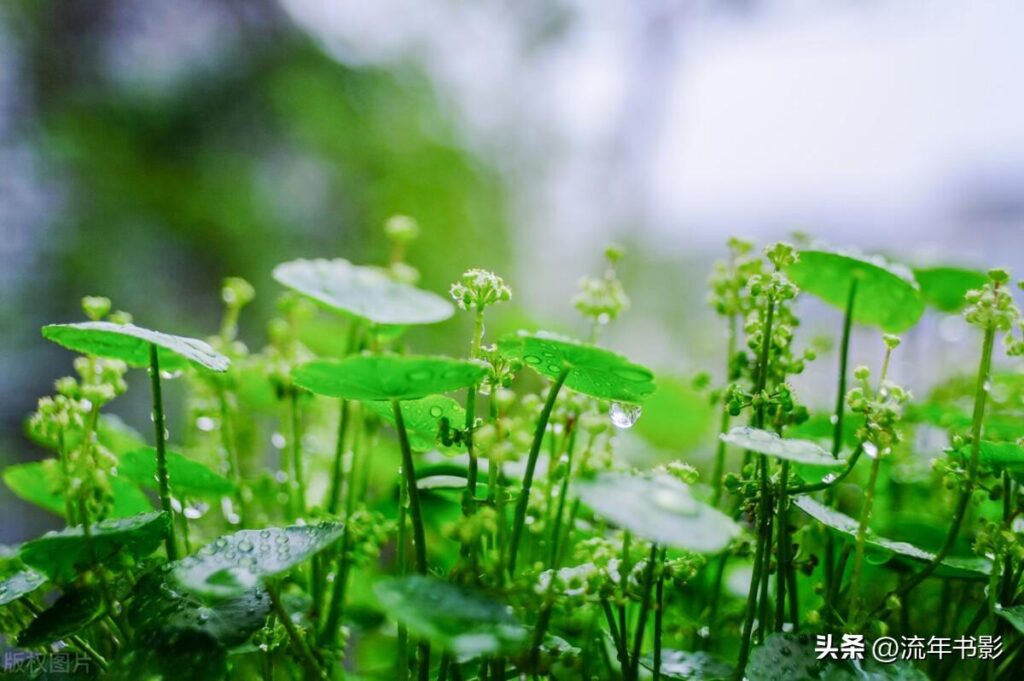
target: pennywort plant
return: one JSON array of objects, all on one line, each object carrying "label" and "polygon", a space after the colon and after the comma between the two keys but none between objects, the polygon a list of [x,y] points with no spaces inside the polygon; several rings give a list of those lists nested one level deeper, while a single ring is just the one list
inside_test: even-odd
[{"label": "pennywort plant", "polygon": [[[408,247],[421,231],[413,219],[397,215],[384,226],[392,250],[379,267],[326,258],[293,260],[274,268],[278,301],[263,348],[250,347],[239,334],[239,320],[258,291],[239,277],[223,281],[220,329],[201,340],[137,326],[102,296],[82,299],[85,321],[47,325],[42,336],[75,353],[73,375],[59,380],[26,421],[26,435],[50,456],[4,468],[3,481],[16,495],[58,517],[65,527],[0,551],[0,633],[40,670],[75,660],[85,678],[528,680],[881,679],[1016,679],[1024,659],[1024,496],[1024,397],[1022,321],[1009,273],[949,265],[911,268],[876,257],[809,244],[730,242],[710,281],[710,300],[726,334],[718,371],[702,375],[715,408],[704,447],[685,449],[670,417],[650,443],[633,426],[659,398],[656,372],[603,344],[601,331],[628,311],[629,300],[617,269],[625,251],[609,246],[601,272],[583,277],[572,303],[587,341],[538,329],[494,334],[513,299],[511,284],[494,272],[469,268],[441,295],[422,289]],[[822,652],[822,638],[909,639],[932,635],[989,641],[985,656],[903,656],[891,664]],[[959,314],[974,331],[975,356],[926,367],[919,349],[932,319]],[[405,334],[413,326],[443,324],[458,313],[469,315],[471,334],[443,355],[421,355]],[[148,369],[153,432],[136,432],[110,410],[130,398],[124,376],[135,366]],[[804,336],[801,315],[822,302],[835,307],[834,356]],[[902,364],[912,358],[927,379],[907,388]],[[801,377],[812,362],[833,378],[823,386]],[[181,381],[184,400],[165,400],[166,381]],[[852,357],[870,352],[880,359],[851,369]]]}]

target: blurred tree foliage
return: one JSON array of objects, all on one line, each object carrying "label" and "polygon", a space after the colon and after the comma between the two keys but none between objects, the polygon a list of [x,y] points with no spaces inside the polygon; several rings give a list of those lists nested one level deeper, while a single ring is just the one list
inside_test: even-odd
[{"label": "blurred tree foliage", "polygon": [[[195,324],[197,302],[208,303],[206,321],[216,312],[216,283],[227,274],[248,277],[264,295],[250,319],[263,319],[272,300],[269,273],[274,264],[294,256],[343,256],[360,262],[386,258],[380,227],[388,215],[405,212],[420,221],[424,236],[408,257],[422,271],[424,287],[443,290],[466,262],[500,268],[506,252],[500,181],[461,146],[453,124],[439,107],[425,79],[412,68],[351,68],[334,60],[288,22],[271,3],[218,0],[211,5],[234,25],[231,39],[203,59],[201,67],[156,90],[112,78],[106,47],[125,37],[119,2],[63,1],[18,4],[12,24],[32,39],[22,44],[32,85],[39,146],[47,166],[62,182],[61,243],[55,293],[72,309],[81,293],[96,292],[112,296],[117,304],[145,317],[150,313]],[[487,253],[477,249],[486,239]]]},{"label": "blurred tree foliage", "polygon": [[[215,331],[220,310],[217,292],[224,276],[244,276],[256,286],[257,301],[241,320],[249,341],[260,343],[279,288],[269,277],[274,264],[296,257],[345,257],[357,262],[384,262],[389,251],[381,230],[386,217],[399,212],[416,217],[424,235],[410,247],[406,258],[422,271],[421,286],[443,293],[468,263],[502,270],[509,264],[501,179],[466,149],[452,120],[414,65],[375,68],[346,65],[327,54],[268,0],[204,0],[169,6],[150,1],[126,3],[107,0],[15,1],[0,8],[0,22],[10,42],[18,77],[2,87],[15,87],[15,134],[34,151],[36,171],[54,198],[48,228],[37,236],[42,267],[32,268],[3,307],[4,345],[13,372],[0,405],[0,460],[32,458],[20,432],[22,419],[56,376],[66,373],[66,357],[43,346],[37,334],[40,323],[80,318],[78,300],[85,294],[107,295],[141,322],[200,336]],[[447,333],[466,334],[459,322],[416,333],[419,348],[440,348]],[[124,53],[129,55],[130,76],[124,75]],[[178,21],[162,23],[170,12],[177,12]],[[0,510],[14,502],[0,496]]]}]

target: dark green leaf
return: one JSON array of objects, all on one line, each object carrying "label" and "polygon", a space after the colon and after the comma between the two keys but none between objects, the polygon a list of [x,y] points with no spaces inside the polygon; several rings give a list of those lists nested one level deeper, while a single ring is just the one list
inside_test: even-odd
[{"label": "dark green leaf", "polygon": [[[847,537],[855,540],[859,526],[858,521],[807,496],[800,496],[793,499],[793,504],[810,516],[823,524]],[[869,531],[864,544],[873,551],[886,556],[891,555],[904,561],[909,560],[915,562],[930,562],[935,558],[935,554],[903,541],[897,541],[876,535]],[[977,578],[987,576],[992,568],[990,562],[984,559],[968,559],[951,557],[942,561],[940,574],[964,576]]]},{"label": "dark green leaf", "polygon": [[197,553],[178,562],[174,568],[175,577],[182,586],[201,596],[209,598],[233,598],[257,586],[264,579],[289,570],[332,544],[341,537],[343,528],[341,524],[324,522],[317,525],[243,530],[219,538],[200,549]]},{"label": "dark green leaf", "polygon": [[377,324],[396,325],[432,324],[450,318],[454,313],[454,305],[435,294],[395,281],[379,269],[354,265],[343,259],[328,260],[324,259],[307,260],[301,259],[277,265],[273,272],[275,280],[330,309]]},{"label": "dark green leaf", "polygon": [[[201,463],[192,460],[174,451],[166,451],[168,478],[172,483],[174,495],[178,497],[218,497],[230,494],[234,491],[234,485],[228,480]],[[123,455],[118,463],[118,475],[154,490],[158,489],[156,465],[156,450],[151,447],[143,447]]]},{"label": "dark green leaf", "polygon": [[955,312],[961,309],[965,304],[964,297],[967,291],[980,288],[989,280],[985,272],[956,267],[940,266],[927,268],[915,268],[914,276],[920,287],[921,294],[926,302],[941,311],[948,312]]},{"label": "dark green leaf", "polygon": [[787,269],[787,274],[802,289],[841,309],[847,306],[850,288],[854,279],[858,281],[852,318],[859,323],[879,327],[886,331],[896,333],[904,331],[914,325],[922,314],[924,305],[918,286],[910,272],[901,267],[892,265],[879,258],[868,259],[843,253],[821,250],[802,250],[798,262]]},{"label": "dark green leaf", "polygon": [[557,378],[563,370],[568,369],[565,385],[573,390],[596,398],[636,404],[642,403],[655,389],[653,373],[645,367],[632,363],[617,353],[572,339],[543,332],[531,333],[521,332],[516,335],[503,338],[499,343],[499,349],[502,355],[519,360],[539,373],[553,379]]},{"label": "dark green leaf", "polygon": [[420,399],[435,393],[443,393],[465,388],[479,382],[485,376],[486,368],[478,363],[441,357],[383,355],[357,355],[341,360],[315,360],[296,367],[291,374],[297,385],[316,394],[347,399],[374,401]]},{"label": "dark green leaf", "polygon": [[[118,553],[136,560],[149,555],[161,545],[169,528],[170,519],[164,512],[149,512],[125,518],[103,520],[90,526],[92,537],[91,541],[96,561],[103,562]],[[73,526],[60,531],[52,531],[23,545],[20,554],[24,563],[39,570],[55,580],[64,581],[70,580],[82,570],[90,566],[93,554],[88,549],[82,526]]]},{"label": "dark green leaf", "polygon": [[157,346],[161,369],[177,369],[189,364],[198,368],[219,372],[227,371],[231,362],[202,340],[172,335],[139,327],[132,324],[117,324],[101,321],[91,321],[72,324],[56,324],[43,327],[42,332],[44,337],[76,352],[121,360],[132,366],[148,366],[150,361],[150,344]]},{"label": "dark green leaf", "polygon": [[412,575],[404,577],[384,579],[375,584],[374,591],[381,606],[388,615],[408,628],[413,635],[429,639],[433,644],[462,658],[509,653],[522,649],[528,640],[527,631],[511,613],[510,608],[494,601],[482,594],[429,576]]},{"label": "dark green leaf", "polygon": [[713,553],[723,550],[739,533],[739,528],[728,516],[693,498],[688,487],[675,478],[665,474],[646,476],[607,472],[590,479],[579,480],[574,487],[577,496],[596,514],[639,536],[658,544],[701,553]]},{"label": "dark green leaf", "polygon": [[[1007,470],[1011,472],[1019,472],[1024,471],[1024,447],[1013,442],[993,442],[984,440],[979,443],[979,461],[982,466],[988,469],[998,471]],[[971,445],[966,445],[956,452],[950,451],[960,457],[963,462],[969,460],[971,453]]]},{"label": "dark green leaf", "polygon": [[1022,634],[1024,634],[1024,605],[997,608],[995,611],[996,614],[1012,624],[1015,629]]},{"label": "dark green leaf", "polygon": [[720,436],[722,440],[737,447],[776,458],[801,464],[822,467],[842,468],[848,464],[845,460],[836,458],[817,444],[808,440],[785,439],[770,431],[741,426],[733,428],[727,433]]},{"label": "dark green leaf", "polygon": [[[444,445],[439,438],[442,419],[447,419],[450,429],[464,429],[466,417],[465,411],[459,403],[453,399],[442,395],[432,395],[425,398],[405,401],[401,406],[403,418],[408,434],[411,447],[418,452],[444,448],[465,449],[465,445]],[[393,409],[389,403],[380,401],[366,401],[363,406],[386,422],[394,424],[395,420]]]},{"label": "dark green leaf", "polygon": [[18,646],[31,647],[47,645],[77,632],[103,615],[104,610],[101,592],[94,588],[73,588],[65,592],[48,608],[38,615],[18,637]]},{"label": "dark green leaf", "polygon": [[13,602],[34,591],[47,582],[47,576],[31,568],[25,568],[0,581],[0,606]]},{"label": "dark green leaf", "polygon": [[238,595],[226,599],[202,600],[178,584],[173,573],[180,561],[159,568],[143,577],[136,586],[133,598],[126,613],[132,628],[140,638],[150,645],[172,642],[186,631],[204,635],[226,648],[232,648],[245,643],[252,634],[262,626],[271,609],[269,597],[261,587],[245,590]]},{"label": "dark green leaf", "polygon": [[[733,668],[705,651],[662,650],[661,677],[667,681],[727,681],[733,677]],[[654,667],[653,655],[646,655],[642,661],[644,667],[653,671]]]},{"label": "dark green leaf", "polygon": [[[59,461],[52,459],[12,465],[3,470],[3,481],[19,498],[63,517],[65,510],[62,489],[62,476]],[[143,492],[133,483],[118,476],[111,476],[109,480],[113,497],[109,517],[115,518],[128,517],[152,510],[152,505]]]},{"label": "dark green leaf", "polygon": [[228,674],[227,651],[215,641],[202,632],[186,630],[169,639],[159,639],[155,643],[133,642],[120,650],[110,669],[102,678],[114,681],[176,681],[184,679],[188,681],[224,681]]}]

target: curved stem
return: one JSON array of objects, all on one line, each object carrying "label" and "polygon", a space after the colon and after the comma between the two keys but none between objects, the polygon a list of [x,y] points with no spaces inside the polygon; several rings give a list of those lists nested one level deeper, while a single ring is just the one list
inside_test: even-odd
[{"label": "curved stem", "polygon": [[165,420],[162,397],[160,370],[157,346],[150,343],[150,372],[153,407],[153,418],[155,433],[155,442],[158,484],[161,509],[168,514],[170,521],[165,541],[168,560],[172,561],[177,560],[178,554],[176,546],[173,509],[170,500],[170,488],[166,456],[166,435]]},{"label": "curved stem", "polygon": [[[995,334],[995,329],[987,328],[985,334],[976,385],[974,407],[972,421],[972,434],[971,453],[968,465],[968,479],[964,488],[961,492],[946,539],[932,560],[920,571],[897,588],[892,594],[904,596],[933,574],[955,546],[972,494],[976,485],[980,454],[981,432],[988,395],[988,383],[991,366]],[[869,617],[879,614],[884,607],[884,603],[876,608]]]},{"label": "curved stem", "polygon": [[550,388],[548,397],[538,420],[531,448],[528,455],[527,464],[523,480],[521,493],[516,506],[509,551],[509,574],[514,576],[519,546],[521,541],[533,478],[540,449],[543,442],[548,422],[559,392],[569,373],[569,368],[564,368],[554,382]]},{"label": "curved stem", "polygon": [[266,588],[274,611],[285,630],[288,638],[300,661],[307,673],[307,678],[316,679],[326,678],[310,647],[297,629],[294,623],[281,602],[276,586],[267,583]]}]

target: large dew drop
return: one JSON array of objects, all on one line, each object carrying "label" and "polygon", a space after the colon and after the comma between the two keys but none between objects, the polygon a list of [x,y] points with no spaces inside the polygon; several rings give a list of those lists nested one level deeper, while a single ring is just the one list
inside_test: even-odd
[{"label": "large dew drop", "polygon": [[612,402],[609,415],[612,423],[616,427],[624,429],[632,427],[641,416],[642,409],[639,405],[623,404],[616,402]]}]

